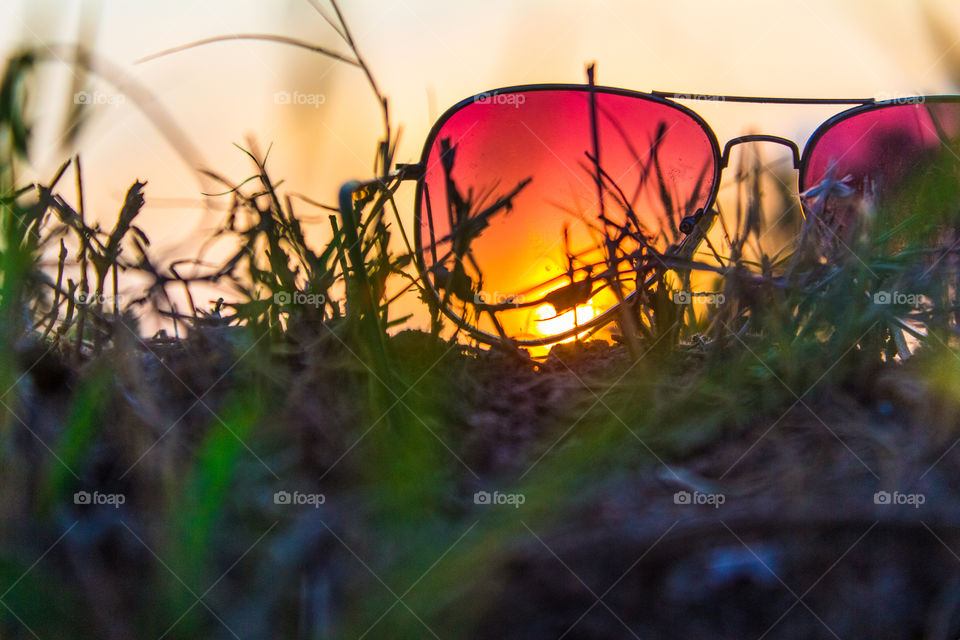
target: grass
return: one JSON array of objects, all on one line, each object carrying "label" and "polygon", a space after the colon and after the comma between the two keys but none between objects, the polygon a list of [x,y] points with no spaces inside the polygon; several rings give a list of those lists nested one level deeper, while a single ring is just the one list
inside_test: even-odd
[{"label": "grass", "polygon": [[[857,229],[828,218],[835,194],[812,196],[795,251],[769,256],[762,249],[760,178],[742,180],[743,205],[720,216],[710,243],[694,254],[653,256],[663,267],[620,322],[623,345],[563,344],[544,360],[532,361],[507,341],[487,351],[433,313],[433,333],[396,332],[395,291],[428,298],[424,283],[411,274],[411,255],[390,250],[397,235],[409,246],[393,197],[399,183],[389,174],[396,145],[388,108],[335,3],[332,23],[368,77],[383,114],[384,134],[376,153],[374,180],[343,208],[328,207],[332,241],[316,249],[306,241],[294,202],[268,174],[269,153],[247,148],[253,175],[239,184],[212,172],[232,206],[218,235],[234,238],[237,250],[221,264],[154,264],[147,235],[135,223],[150,188],[132,184],[112,230],[87,223],[80,158],[73,158],[45,185],[18,186],[17,168],[30,150],[24,93],[37,58],[28,52],[9,61],[0,92],[3,249],[0,259],[0,401],[0,633],[6,638],[254,637],[343,638],[496,637],[507,615],[514,637],[542,637],[572,629],[592,637],[623,636],[623,624],[647,637],[673,637],[646,607],[657,598],[624,578],[635,566],[649,585],[725,535],[713,513],[684,513],[668,499],[676,486],[697,490],[718,483],[732,497],[759,475],[766,492],[722,516],[750,545],[779,542],[786,558],[795,549],[777,527],[785,515],[763,508],[772,499],[817,536],[871,524],[915,542],[920,517],[905,510],[883,519],[858,494],[919,483],[934,502],[923,516],[947,547],[957,540],[956,491],[949,481],[960,375],[955,323],[956,267],[952,245],[937,230],[957,228],[958,182],[917,177],[900,203],[866,213]],[[726,303],[706,308],[677,306],[671,299],[691,275],[715,279]],[[948,596],[930,597],[926,637],[947,637],[955,611]],[[630,605],[604,604],[613,616],[580,628],[577,617],[606,593],[645,594]],[[135,319],[146,312],[168,317],[173,335],[142,336]],[[607,279],[632,257],[608,234]],[[878,291],[911,292],[923,305],[874,305]],[[230,293],[210,308],[196,301],[197,287],[213,283]],[[145,297],[124,298],[123,282],[135,274],[151,282]],[[476,505],[477,491],[522,498],[522,505]],[[920,226],[898,228],[895,211],[924,211]],[[851,601],[871,588],[848,582],[835,587]],[[737,452],[756,439],[759,460],[734,458]],[[668,531],[679,539],[640,562]],[[821,487],[823,478],[840,479],[840,499]],[[812,637],[801,622],[778,637]],[[815,546],[830,562],[839,555],[826,540]],[[616,201],[617,189],[597,171],[597,183]],[[756,610],[763,620],[780,610],[765,600]],[[905,608],[902,621],[912,630],[920,613]],[[62,196],[73,176],[75,206]],[[461,267],[469,252],[469,238],[458,249]],[[653,477],[669,468],[666,490]],[[476,214],[464,201],[459,216]],[[940,463],[945,472],[920,475]]]}]

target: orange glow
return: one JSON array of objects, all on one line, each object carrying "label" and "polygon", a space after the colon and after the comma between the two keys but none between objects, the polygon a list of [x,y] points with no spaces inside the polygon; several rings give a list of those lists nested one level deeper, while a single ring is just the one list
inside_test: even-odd
[{"label": "orange glow", "polygon": [[[535,312],[536,324],[536,331],[542,335],[555,335],[574,328],[578,325],[582,325],[597,316],[591,300],[584,305],[580,305],[574,310],[558,315],[550,304],[545,304],[537,307]],[[570,342],[576,339],[575,335],[561,342]]]}]

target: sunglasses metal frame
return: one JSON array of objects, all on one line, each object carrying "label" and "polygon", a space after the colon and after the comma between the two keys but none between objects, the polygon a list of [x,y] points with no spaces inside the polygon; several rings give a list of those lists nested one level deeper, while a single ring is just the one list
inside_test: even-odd
[{"label": "sunglasses metal frame", "polygon": [[[899,105],[932,102],[960,102],[960,95],[916,96],[879,101],[872,98],[801,98],[695,94],[659,91],[647,92],[588,84],[531,84],[499,88],[473,95],[458,102],[445,111],[433,125],[425,141],[419,162],[414,164],[398,164],[391,177],[399,181],[417,180],[414,210],[415,261],[418,273],[430,298],[428,303],[436,306],[445,316],[480,342],[495,344],[502,342],[502,338],[474,327],[444,304],[430,277],[424,258],[424,248],[422,234],[422,203],[424,195],[426,168],[433,145],[446,122],[458,111],[480,100],[506,94],[545,91],[583,91],[632,97],[665,105],[684,113],[700,126],[709,140],[714,158],[714,173],[705,206],[692,222],[685,220],[681,226],[685,236],[675,248],[673,255],[683,255],[696,249],[707,231],[697,224],[704,217],[704,226],[708,227],[717,214],[712,209],[719,191],[723,170],[727,167],[732,146],[747,142],[766,141],[786,146],[792,150],[794,168],[798,170],[798,184],[803,192],[810,154],[824,134],[840,122],[873,110]],[[686,100],[709,102],[800,105],[853,105],[820,123],[801,149],[795,141],[778,136],[763,134],[753,134],[736,137],[727,141],[722,150],[716,134],[704,118],[695,111],[680,102]],[[619,303],[592,319],[562,333],[535,339],[510,339],[519,347],[536,347],[549,345],[592,331],[614,320],[620,309]],[[625,297],[623,304],[631,304],[637,293],[633,291]],[[353,183],[348,192],[358,187],[362,183]]]}]

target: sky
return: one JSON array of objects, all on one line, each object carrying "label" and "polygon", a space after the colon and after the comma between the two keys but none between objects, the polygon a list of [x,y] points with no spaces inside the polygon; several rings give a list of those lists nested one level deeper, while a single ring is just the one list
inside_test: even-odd
[{"label": "sky", "polygon": [[[403,129],[398,161],[415,161],[432,122],[449,106],[470,95],[499,86],[541,82],[583,82],[586,63],[597,62],[599,84],[642,90],[658,89],[696,93],[832,97],[892,96],[956,92],[960,59],[960,4],[946,0],[796,0],[791,2],[676,0],[599,0],[591,3],[560,0],[343,0],[342,8],[359,47],[391,104],[392,121]],[[223,42],[135,65],[140,58],[196,39],[240,33],[268,33],[298,38],[347,53],[347,48],[307,0],[101,0],[8,0],[0,6],[0,49],[6,55],[19,46],[77,42],[78,34],[87,34],[96,52],[149,91],[199,151],[203,165],[238,181],[250,175],[251,166],[234,144],[272,145],[269,168],[290,190],[332,205],[338,185],[349,179],[371,177],[374,149],[381,132],[379,112],[363,74],[353,67],[293,48],[262,42]],[[89,209],[106,221],[114,220],[127,187],[136,179],[148,179],[144,223],[161,257],[191,256],[199,238],[219,223],[216,212],[200,209],[202,185],[197,175],[118,87],[100,81],[87,87],[95,105],[74,150],[60,144],[64,114],[72,101],[68,65],[48,65],[33,95],[37,142],[31,161],[35,178],[49,177],[62,161],[78,150],[83,158]],[[801,142],[837,108],[733,105],[729,103],[696,108],[713,126],[721,141],[750,131],[788,136]],[[322,241],[322,224],[312,233]]]}]

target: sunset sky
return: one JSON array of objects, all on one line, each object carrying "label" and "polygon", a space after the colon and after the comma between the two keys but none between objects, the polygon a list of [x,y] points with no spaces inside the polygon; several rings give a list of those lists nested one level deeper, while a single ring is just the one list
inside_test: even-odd
[{"label": "sunset sky", "polygon": [[[343,0],[343,10],[360,47],[391,104],[393,121],[404,128],[398,160],[414,162],[433,119],[459,99],[494,87],[535,82],[583,82],[585,63],[597,61],[600,84],[647,90],[785,96],[886,96],[955,92],[960,70],[960,5],[951,1],[883,0],[798,0],[794,2],[678,0],[670,3],[632,0],[562,1]],[[263,149],[272,142],[270,169],[291,190],[333,204],[338,185],[347,179],[370,177],[375,143],[381,133],[378,109],[359,70],[297,49],[259,42],[223,42],[134,66],[140,57],[202,38],[235,33],[273,33],[307,40],[347,53],[347,48],[305,0],[168,0],[164,2],[9,0],[0,7],[0,47],[6,53],[23,44],[75,42],[85,23],[97,53],[116,64],[149,90],[199,149],[206,165],[238,181],[250,174],[246,158],[232,145],[253,137]],[[104,102],[91,109],[91,120],[80,139],[90,208],[107,221],[114,218],[130,182],[148,179],[145,223],[161,256],[189,255],[201,231],[214,228],[219,221],[199,211],[201,185],[194,173],[130,103],[110,98],[121,94],[108,83],[95,83],[89,89]],[[803,142],[816,125],[837,109],[802,107],[756,107],[727,104],[698,108],[723,140],[750,130],[787,136]],[[69,69],[52,65],[34,95],[38,140],[33,159],[37,177],[46,177],[73,151],[56,144],[68,103]],[[277,104],[277,92],[314,96],[303,104]]]}]

